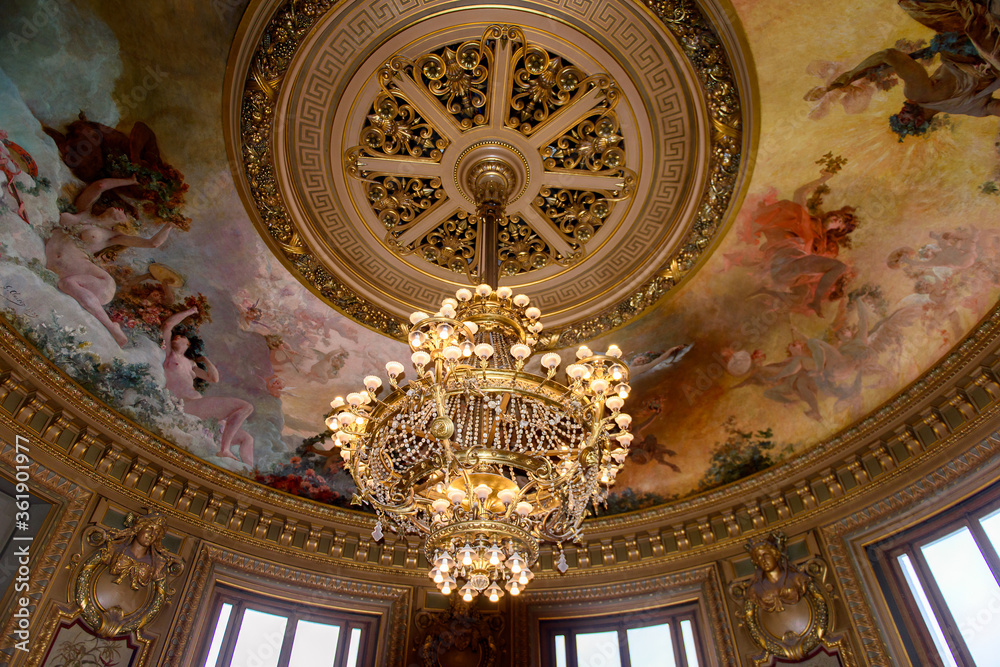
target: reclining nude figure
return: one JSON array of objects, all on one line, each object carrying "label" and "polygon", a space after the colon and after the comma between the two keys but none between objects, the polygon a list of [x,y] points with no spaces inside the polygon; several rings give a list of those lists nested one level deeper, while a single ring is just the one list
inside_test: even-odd
[{"label": "reclining nude figure", "polygon": [[[238,460],[249,466],[253,467],[253,437],[242,428],[243,423],[255,410],[249,402],[233,397],[203,396],[195,387],[195,380],[200,379],[210,383],[216,383],[220,380],[218,370],[210,360],[203,356],[192,359],[186,355],[190,346],[190,339],[182,334],[174,334],[173,329],[185,319],[198,312],[196,307],[175,314],[165,320],[161,330],[163,339],[162,348],[167,352],[163,365],[166,378],[166,388],[183,401],[183,412],[201,419],[217,419],[223,426],[219,456]],[[239,458],[232,451],[232,446],[238,447]],[[205,368],[198,367],[200,362]]]},{"label": "reclining nude figure", "polygon": [[121,347],[129,340],[119,325],[111,320],[104,308],[115,296],[117,285],[110,274],[94,262],[94,256],[102,250],[115,246],[143,248],[158,248],[166,240],[172,225],[166,222],[150,239],[116,231],[113,226],[126,223],[128,219],[125,212],[117,208],[110,208],[98,215],[93,213],[92,208],[104,191],[136,184],[136,179],[107,178],[96,181],[82,191],[74,203],[78,213],[62,213],[57,226],[45,245],[46,267],[58,275],[58,289],[72,297],[108,330]]}]

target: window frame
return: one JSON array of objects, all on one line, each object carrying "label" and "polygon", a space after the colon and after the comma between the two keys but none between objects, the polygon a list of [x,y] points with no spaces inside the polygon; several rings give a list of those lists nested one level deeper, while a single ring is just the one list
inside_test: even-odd
[{"label": "window frame", "polygon": [[702,634],[700,630],[697,602],[637,611],[629,611],[601,616],[543,619],[539,621],[540,655],[542,665],[555,665],[555,637],[561,635],[566,636],[566,667],[578,667],[575,635],[617,630],[621,667],[631,667],[627,630],[666,624],[670,626],[670,636],[677,665],[687,667],[688,662],[681,629],[681,621],[690,620],[698,665],[707,665]]},{"label": "window frame", "polygon": [[297,624],[300,620],[340,626],[334,667],[346,667],[350,635],[353,629],[361,629],[358,651],[357,666],[372,664],[376,655],[380,618],[376,615],[353,612],[312,603],[296,604],[292,605],[277,598],[226,586],[218,586],[214,592],[209,611],[210,622],[206,624],[195,666],[203,666],[208,657],[222,608],[226,604],[233,605],[223,634],[223,638],[216,663],[207,667],[231,667],[232,660],[244,615],[248,609],[287,618],[278,660],[277,667],[286,667],[291,655]]},{"label": "window frame", "polygon": [[869,555],[883,583],[883,592],[888,603],[905,649],[912,664],[924,664],[929,658],[934,665],[942,667],[946,664],[936,645],[898,560],[901,555],[907,555],[953,657],[958,667],[976,667],[961,631],[938,586],[920,548],[967,527],[998,585],[1000,585],[1000,556],[980,523],[981,519],[1000,510],[1000,484],[960,503],[932,518],[913,526],[869,548]]}]

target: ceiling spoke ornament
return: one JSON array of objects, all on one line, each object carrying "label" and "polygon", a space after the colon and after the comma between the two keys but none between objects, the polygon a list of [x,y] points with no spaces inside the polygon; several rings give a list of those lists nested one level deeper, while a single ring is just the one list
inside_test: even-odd
[{"label": "ceiling spoke ornament", "polygon": [[[446,45],[412,59],[396,54],[377,73],[379,87],[357,145],[344,152],[345,171],[365,184],[366,204],[386,229],[385,245],[401,256],[414,255],[477,282],[480,253],[500,253],[502,277],[513,277],[555,265],[572,265],[588,254],[587,246],[618,202],[631,198],[636,175],[628,166],[621,126],[615,111],[621,92],[607,73],[589,75],[562,57],[530,43],[519,27],[495,25],[486,29],[480,39]],[[478,231],[474,198],[468,186],[469,171],[490,147],[501,147],[506,163],[516,168],[521,190],[509,198],[532,204],[540,215],[515,215],[500,221],[497,247],[486,248]],[[481,128],[494,129],[495,137],[462,149],[448,150],[462,133]],[[447,211],[459,205],[459,212],[447,219],[427,214],[424,219],[438,221],[436,226],[420,223],[420,214],[442,198]],[[442,183],[452,177],[462,197],[451,202]],[[532,174],[529,165],[533,160],[541,163],[540,173]],[[564,189],[553,196],[548,183],[559,183]],[[406,178],[419,168],[422,178]],[[390,159],[405,155],[420,160]],[[525,156],[534,150],[537,160]]]}]

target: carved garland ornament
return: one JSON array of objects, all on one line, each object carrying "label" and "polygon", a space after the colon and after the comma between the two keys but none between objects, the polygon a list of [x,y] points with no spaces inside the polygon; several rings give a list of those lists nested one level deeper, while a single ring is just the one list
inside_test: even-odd
[{"label": "carved garland ornament", "polygon": [[[647,5],[680,44],[702,84],[712,124],[708,181],[690,234],[652,280],[598,316],[549,333],[543,341],[549,345],[573,345],[607,332],[634,319],[682,280],[712,243],[733,197],[742,158],[742,105],[732,66],[713,27],[696,3],[690,0],[646,1]],[[317,22],[337,4],[329,0],[289,0],[272,16],[257,45],[243,89],[240,119],[242,170],[261,221],[287,261],[330,305],[362,324],[402,340],[406,335],[405,323],[355,292],[325,269],[301,237],[287,213],[275,176],[272,136],[278,94],[295,53]],[[408,68],[417,82],[426,87],[463,126],[471,129],[489,122],[485,104],[491,57],[481,40],[444,46],[410,63],[390,63],[381,95],[375,100],[361,136],[363,151],[435,160],[447,143],[414,107],[387,85],[399,70]],[[389,244],[397,253],[420,252],[427,261],[454,270],[469,271],[476,242],[474,230],[457,214],[412,245],[393,245],[392,239],[404,231],[413,220],[441,199],[437,179],[403,179],[359,174],[356,164],[354,175],[370,178],[369,202],[390,235]],[[525,43],[514,72],[515,83],[504,124],[527,134],[573,96],[574,91],[588,81],[582,70],[543,50]],[[585,170],[615,169],[625,160],[617,118],[606,109],[586,117],[547,148],[546,169]],[[587,243],[613,202],[604,193],[565,189],[540,194],[534,205],[551,219],[574,247]],[[505,274],[513,275],[540,268],[551,262],[570,263],[578,258],[558,255],[521,221],[513,220],[504,240]],[[612,107],[614,92],[606,96]]]},{"label": "carved garland ornament", "polygon": [[162,542],[166,529],[166,518],[156,512],[136,518],[132,513],[126,517],[125,528],[108,530],[98,526],[92,527],[85,532],[84,541],[94,549],[80,564],[76,575],[70,584],[70,599],[77,607],[81,617],[101,637],[109,638],[138,631],[154,620],[174,592],[166,587],[167,575],[176,577],[183,571],[184,565],[182,560],[162,547]]}]

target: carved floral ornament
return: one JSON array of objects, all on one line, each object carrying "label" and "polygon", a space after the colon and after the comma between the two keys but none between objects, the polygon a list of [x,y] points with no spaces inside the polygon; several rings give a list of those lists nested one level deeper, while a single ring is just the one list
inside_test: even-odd
[{"label": "carved floral ornament", "polygon": [[403,340],[407,313],[432,305],[475,275],[481,240],[463,173],[467,153],[488,144],[524,174],[498,238],[502,279],[512,287],[526,285],[538,305],[554,315],[543,345],[574,345],[623,325],[647,309],[694,269],[728,222],[729,206],[744,182],[744,105],[729,54],[708,16],[691,0],[625,5],[613,25],[601,26],[598,5],[557,6],[526,0],[488,8],[442,0],[417,5],[388,3],[374,21],[366,4],[291,1],[264,3],[246,19],[247,39],[234,53],[231,152],[241,165],[235,179],[261,233],[290,270],[331,306],[366,326]]},{"label": "carved floral ornament", "polygon": [[773,663],[774,657],[798,661],[810,656],[815,649],[823,647],[837,650],[845,667],[853,667],[854,662],[846,643],[839,637],[830,635],[834,626],[829,599],[834,587],[826,582],[828,567],[823,560],[816,558],[807,561],[804,571],[788,560],[785,534],[779,531],[753,537],[746,542],[745,547],[756,569],[751,579],[732,583],[729,590],[732,597],[743,604],[739,621],[753,642],[762,652],[751,659],[756,667]]},{"label": "carved floral ornament", "polygon": [[84,532],[84,542],[94,549],[80,563],[70,585],[70,599],[83,619],[99,636],[108,638],[139,631],[154,620],[174,592],[166,587],[168,577],[177,577],[184,569],[183,561],[163,547],[162,540],[166,533],[166,521],[164,515],[152,513],[137,517],[131,513],[126,517],[124,529],[107,529],[95,525]]}]

